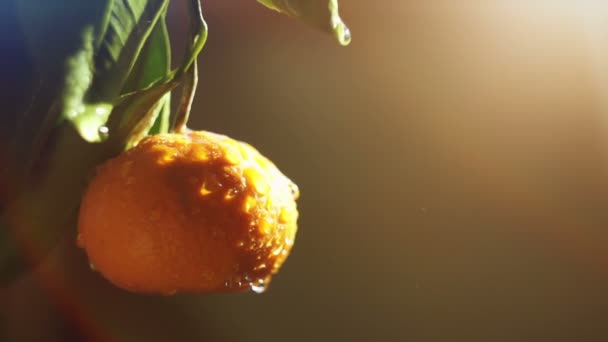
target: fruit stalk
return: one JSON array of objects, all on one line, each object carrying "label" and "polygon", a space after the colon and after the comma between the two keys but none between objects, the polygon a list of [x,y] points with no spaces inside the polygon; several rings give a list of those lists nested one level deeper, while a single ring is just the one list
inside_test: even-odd
[{"label": "fruit stalk", "polygon": [[[192,62],[192,66],[185,76],[180,103],[178,108],[173,126],[173,131],[178,132],[183,132],[185,131],[194,99],[198,82],[198,63],[196,58]],[[203,17],[201,4],[199,0],[190,0],[190,12],[189,10],[190,23],[189,40],[193,46],[196,46],[196,41],[200,39],[204,47],[207,37],[207,27]]]}]

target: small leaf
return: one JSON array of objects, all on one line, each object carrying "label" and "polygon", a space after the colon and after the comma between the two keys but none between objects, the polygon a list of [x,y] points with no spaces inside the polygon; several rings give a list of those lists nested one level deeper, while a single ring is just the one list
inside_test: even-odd
[{"label": "small leaf", "polygon": [[258,2],[269,8],[287,15],[298,18],[311,25],[326,32],[333,34],[341,45],[348,45],[351,40],[351,33],[340,17],[339,13],[337,0],[258,0]]}]

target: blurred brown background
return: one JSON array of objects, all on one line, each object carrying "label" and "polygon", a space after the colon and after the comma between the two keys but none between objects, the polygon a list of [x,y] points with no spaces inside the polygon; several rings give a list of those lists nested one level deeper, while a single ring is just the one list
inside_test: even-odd
[{"label": "blurred brown background", "polygon": [[[190,127],[220,132],[255,145],[302,188],[300,228],[293,253],[266,294],[148,296],[134,295],[114,288],[86,267],[86,259],[70,239],[36,275],[24,278],[1,294],[1,341],[73,340],[145,341],[608,341],[608,58],[608,6],[599,1],[378,1],[342,0],[340,9],[354,36],[350,47],[342,48],[329,37],[258,6],[253,0],[204,1],[211,36],[200,60],[200,86]],[[185,35],[182,9],[176,4],[169,15],[174,38]]]}]

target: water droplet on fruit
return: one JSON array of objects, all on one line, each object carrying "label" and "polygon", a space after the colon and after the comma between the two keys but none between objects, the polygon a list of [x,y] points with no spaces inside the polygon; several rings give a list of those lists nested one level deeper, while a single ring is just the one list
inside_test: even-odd
[{"label": "water droplet on fruit", "polygon": [[265,218],[259,224],[258,230],[263,234],[265,234],[267,235],[271,233],[273,224],[272,223],[271,221]]},{"label": "water droplet on fruit", "polygon": [[241,159],[240,157],[239,151],[233,148],[229,148],[225,151],[224,158],[229,164],[235,165],[239,163]]},{"label": "water droplet on fruit", "polygon": [[297,185],[291,182],[289,184],[289,188],[293,198],[296,199],[298,199],[300,195],[300,193],[299,189]]},{"label": "water droplet on fruit", "polygon": [[256,271],[261,270],[266,268],[268,266],[264,263],[262,263],[254,267],[254,271]]},{"label": "water droplet on fruit", "polygon": [[207,182],[205,182],[199,191],[202,196],[206,196],[212,194],[212,192],[213,191],[209,190]]},{"label": "water droplet on fruit", "polygon": [[277,256],[283,252],[284,250],[282,245],[280,245],[272,251],[272,255]]},{"label": "water droplet on fruit", "polygon": [[209,155],[206,150],[202,149],[199,148],[199,149],[194,150],[193,155],[194,153],[194,159],[198,161],[204,162],[209,160]]},{"label": "water droplet on fruit", "polygon": [[249,283],[250,289],[254,292],[258,294],[264,293],[267,288],[267,286],[264,280],[262,279],[257,279],[256,281]]},{"label": "water droplet on fruit", "polygon": [[247,181],[259,195],[265,195],[270,191],[270,186],[268,182],[261,171],[254,167],[249,167],[244,170],[243,174]]},{"label": "water droplet on fruit", "polygon": [[229,189],[226,193],[224,197],[224,199],[228,201],[234,199],[238,194],[238,190],[236,189]]},{"label": "water droplet on fruit", "polygon": [[223,186],[218,179],[216,175],[212,174],[208,176],[203,180],[203,183],[199,191],[199,192],[202,196],[206,196],[216,192],[220,190]]},{"label": "water droplet on fruit", "polygon": [[250,213],[252,209],[256,206],[257,202],[255,198],[251,196],[247,196],[245,200],[244,207],[244,212],[249,213]]},{"label": "water droplet on fruit", "polygon": [[286,207],[282,207],[280,211],[279,218],[279,222],[284,223],[286,223],[297,220],[297,214],[298,213],[293,210],[291,210]]},{"label": "water droplet on fruit", "polygon": [[226,281],[225,280],[224,286],[228,288],[237,288],[242,286],[243,285],[242,281],[238,278],[233,278],[235,279],[230,279]]}]

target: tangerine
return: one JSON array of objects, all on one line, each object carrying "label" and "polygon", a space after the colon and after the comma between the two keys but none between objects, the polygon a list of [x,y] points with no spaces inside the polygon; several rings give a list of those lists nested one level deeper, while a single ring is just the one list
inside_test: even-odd
[{"label": "tangerine", "polygon": [[81,204],[78,226],[78,245],[84,248],[93,267],[116,286],[135,292],[170,294],[177,292],[241,291],[251,288],[257,292],[263,291],[290,253],[296,235],[298,213],[295,201],[299,195],[297,186],[281,173],[274,164],[249,145],[218,134],[202,131],[192,131],[182,134],[172,133],[147,136],[138,145],[101,165],[85,193]]}]

